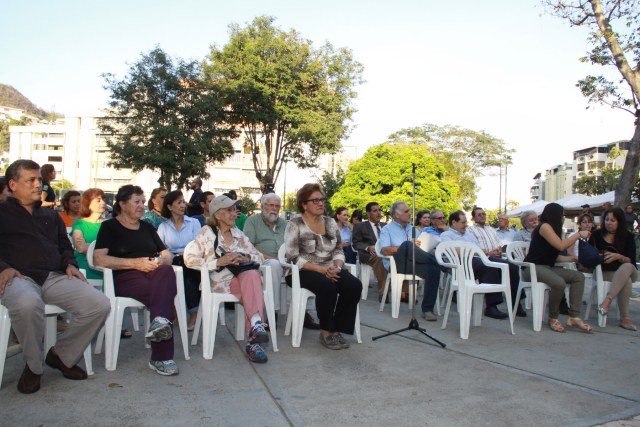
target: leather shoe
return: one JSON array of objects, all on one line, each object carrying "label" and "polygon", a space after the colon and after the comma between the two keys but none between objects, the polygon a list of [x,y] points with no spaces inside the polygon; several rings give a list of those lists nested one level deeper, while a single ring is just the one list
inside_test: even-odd
[{"label": "leather shoe", "polygon": [[508,314],[501,311],[495,306],[490,306],[485,309],[484,314],[485,316],[496,319],[501,320],[508,318]]},{"label": "leather shoe", "polygon": [[527,313],[526,312],[519,303],[517,306],[516,312],[516,316],[519,317],[527,317]]},{"label": "leather shoe", "polygon": [[321,329],[319,323],[315,322],[315,321],[311,315],[307,312],[305,314],[303,327],[307,329],[317,330]]},{"label": "leather shoe", "polygon": [[52,368],[60,370],[65,378],[76,380],[82,380],[87,379],[87,374],[82,368],[77,365],[70,368],[64,364],[56,353],[53,346],[47,354],[45,361],[46,364]]},{"label": "leather shoe", "polygon": [[40,388],[40,382],[42,375],[34,374],[26,364],[17,386],[18,391],[25,394],[29,394],[37,392]]}]

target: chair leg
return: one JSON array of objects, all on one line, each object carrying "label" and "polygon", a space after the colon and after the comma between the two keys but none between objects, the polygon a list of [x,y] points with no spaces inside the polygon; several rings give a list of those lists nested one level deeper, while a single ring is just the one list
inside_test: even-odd
[{"label": "chair leg", "polygon": [[362,294],[361,299],[363,300],[367,300],[370,278],[370,274],[371,270],[368,265],[362,264],[361,265],[361,274],[362,290]]},{"label": "chair leg", "polygon": [[356,315],[355,324],[354,326],[356,338],[358,343],[362,343],[361,335],[360,318],[359,310],[359,306],[358,304]]},{"label": "chair leg", "polygon": [[236,341],[240,341],[244,339],[245,327],[245,312],[244,307],[239,303],[235,303],[236,323]]},{"label": "chair leg", "polygon": [[102,350],[103,343],[105,339],[105,326],[103,325],[97,335],[95,348],[94,350],[94,354],[99,354],[103,351]]},{"label": "chair leg", "polygon": [[91,342],[87,347],[84,352],[84,358],[87,375],[94,375],[92,361]]},{"label": "chair leg", "polygon": [[186,305],[184,295],[177,295],[174,302],[178,319],[178,323],[180,332],[181,339],[185,360],[190,360],[188,339],[187,322]]},{"label": "chair leg", "polygon": [[138,332],[140,328],[139,325],[139,320],[138,311],[139,309],[135,307],[131,307],[133,308],[130,308],[132,322],[134,331]]},{"label": "chair leg", "polygon": [[441,329],[445,329],[447,325],[448,317],[450,310],[452,299],[454,292],[458,292],[451,287],[448,294],[447,301],[445,309],[444,317]]},{"label": "chair leg", "polygon": [[[147,307],[144,310],[144,331],[145,333],[149,330],[150,326],[150,311]],[[151,347],[150,343],[145,343],[146,348],[151,348]],[[122,325],[122,320],[120,320],[120,329]],[[119,332],[119,330],[115,332]],[[120,336],[119,334],[118,337]]]},{"label": "chair leg", "polygon": [[545,291],[543,287],[539,285],[533,285],[531,289],[532,300],[533,316],[533,330],[537,332],[541,331],[542,322],[542,318],[544,313],[544,303]]},{"label": "chair leg", "polygon": [[202,299],[201,299],[199,307],[197,314],[196,322],[194,328],[191,345],[193,346],[197,345],[198,341],[199,333],[202,322],[203,321],[202,317],[203,308]]},{"label": "chair leg", "polygon": [[392,318],[398,318],[399,316],[400,303],[402,286],[402,282],[396,278],[395,281],[392,277],[391,282],[391,300],[392,314]]},{"label": "chair leg", "polygon": [[391,280],[390,274],[388,274],[385,282],[383,294],[381,304],[380,302],[380,307],[379,311],[383,312],[388,293],[389,293],[390,284]]},{"label": "chair leg", "polygon": [[7,351],[11,328],[11,324],[7,309],[4,306],[0,305],[0,387],[1,387]]},{"label": "chair leg", "polygon": [[274,352],[278,352],[275,315],[274,302],[273,296],[270,292],[268,296],[266,291],[265,294],[265,308],[267,316],[267,320],[269,325],[270,331],[271,340]]}]

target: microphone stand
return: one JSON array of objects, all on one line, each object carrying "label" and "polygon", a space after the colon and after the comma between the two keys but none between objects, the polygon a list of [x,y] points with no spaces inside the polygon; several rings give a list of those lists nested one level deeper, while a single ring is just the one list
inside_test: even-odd
[{"label": "microphone stand", "polygon": [[[415,222],[411,225],[412,241],[412,281],[410,286],[414,287],[413,292],[413,297],[411,313],[411,319],[407,327],[378,336],[372,338],[373,341],[392,335],[396,335],[409,330],[415,330],[421,333],[444,348],[447,346],[437,339],[428,334],[425,328],[420,327],[415,315],[416,305],[416,298],[418,289],[416,277],[415,258],[416,245],[415,244]],[[412,217],[415,221],[415,177],[416,165],[412,162]]]}]

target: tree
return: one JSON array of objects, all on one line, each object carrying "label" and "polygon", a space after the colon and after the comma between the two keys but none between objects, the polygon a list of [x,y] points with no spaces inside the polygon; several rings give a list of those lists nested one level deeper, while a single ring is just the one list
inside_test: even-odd
[{"label": "tree", "polygon": [[[334,194],[344,185],[345,181],[345,173],[340,166],[334,173],[328,171],[324,171],[321,177],[318,181],[323,188],[326,199],[330,201]],[[328,214],[332,216],[338,206],[338,205],[332,206],[334,205],[329,204]]]},{"label": "tree", "polygon": [[403,129],[389,136],[388,141],[394,143],[404,143],[408,142],[420,144],[441,163],[445,166],[447,173],[455,176],[460,188],[462,198],[461,202],[465,209],[471,208],[475,202],[477,189],[476,178],[483,175],[489,169],[500,165],[511,164],[510,156],[515,150],[508,149],[503,141],[482,131],[479,132],[450,125],[438,126],[431,124],[425,124],[419,127]]},{"label": "tree", "polygon": [[437,161],[433,155],[424,150],[422,145],[414,143],[385,143],[370,148],[363,157],[353,162],[346,172],[344,185],[334,194],[330,201],[332,206],[345,206],[351,209],[363,209],[368,202],[375,201],[381,205],[387,214],[392,203],[399,200],[405,200],[411,207],[412,201],[412,164],[418,165],[415,172],[416,192],[416,209],[439,209],[449,212],[459,208],[461,203],[460,188],[455,177],[446,173],[445,166]]},{"label": "tree", "polygon": [[233,129],[227,125],[223,102],[212,86],[203,84],[200,78],[200,67],[196,61],[186,62],[180,59],[173,60],[157,46],[129,68],[128,75],[121,81],[112,74],[104,74],[106,89],[110,91],[108,116],[99,123],[101,131],[110,136],[107,143],[111,151],[111,162],[117,168],[131,168],[135,173],[148,168],[160,174],[159,184],[168,189],[172,187],[183,188],[191,177],[198,176],[208,178],[207,165],[213,162],[220,162],[234,152],[230,141],[235,135]]},{"label": "tree", "polygon": [[594,48],[580,61],[613,68],[622,78],[615,81],[603,75],[595,76],[589,75],[576,84],[590,103],[600,103],[629,112],[634,116],[635,131],[632,137],[619,184],[615,190],[615,206],[622,206],[629,202],[640,170],[640,111],[638,103],[640,96],[640,0],[543,0],[551,13],[566,20],[573,26],[587,26],[592,30],[588,39]]},{"label": "tree", "polygon": [[606,167],[602,169],[602,176],[587,175],[577,179],[573,186],[574,192],[589,196],[593,196],[603,194],[613,190],[619,186],[622,172],[622,169],[618,167]]},{"label": "tree", "polygon": [[53,184],[52,183],[52,188],[57,192],[59,193],[64,190],[70,190],[74,188],[74,184],[70,181],[66,179],[63,178],[57,182]]},{"label": "tree", "polygon": [[10,147],[10,137],[9,126],[23,126],[28,125],[32,122],[28,117],[23,117],[18,120],[14,119],[10,119],[7,121],[0,120],[0,156],[4,151],[9,151]]},{"label": "tree", "polygon": [[317,49],[313,47],[311,41],[303,39],[294,29],[286,33],[273,25],[275,18],[262,15],[242,29],[236,24],[230,25],[230,40],[222,49],[213,45],[208,61],[204,67],[204,73],[212,86],[220,87],[224,91],[232,122],[241,126],[251,153],[256,177],[264,191],[264,183],[276,183],[284,160],[292,160],[301,168],[315,167],[319,155],[337,152],[349,131],[347,123],[355,111],[352,101],[357,97],[353,87],[361,82],[362,65],[354,60],[351,51],[345,48],[337,49],[328,43]]}]

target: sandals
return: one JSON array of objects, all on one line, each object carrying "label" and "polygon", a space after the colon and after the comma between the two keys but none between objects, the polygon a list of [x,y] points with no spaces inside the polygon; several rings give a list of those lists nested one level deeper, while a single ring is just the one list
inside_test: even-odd
[{"label": "sandals", "polygon": [[[608,309],[606,310],[604,309],[602,304],[601,303],[598,307],[598,313],[603,316],[606,316],[608,313]],[[609,301],[609,306],[612,302],[612,300],[611,296],[607,295],[604,300],[608,299]]]},{"label": "sandals", "polygon": [[549,326],[551,330],[555,332],[564,333],[565,329],[561,322],[557,319],[551,319],[550,317],[549,322]]},{"label": "sandals", "polygon": [[630,319],[623,319],[619,324],[620,327],[627,330],[633,331],[637,331],[637,327],[634,325]]},{"label": "sandals", "polygon": [[582,321],[580,318],[576,317],[575,318],[569,317],[567,320],[567,326],[569,327],[576,328],[583,332],[588,333],[592,333],[594,328],[590,325]]}]

